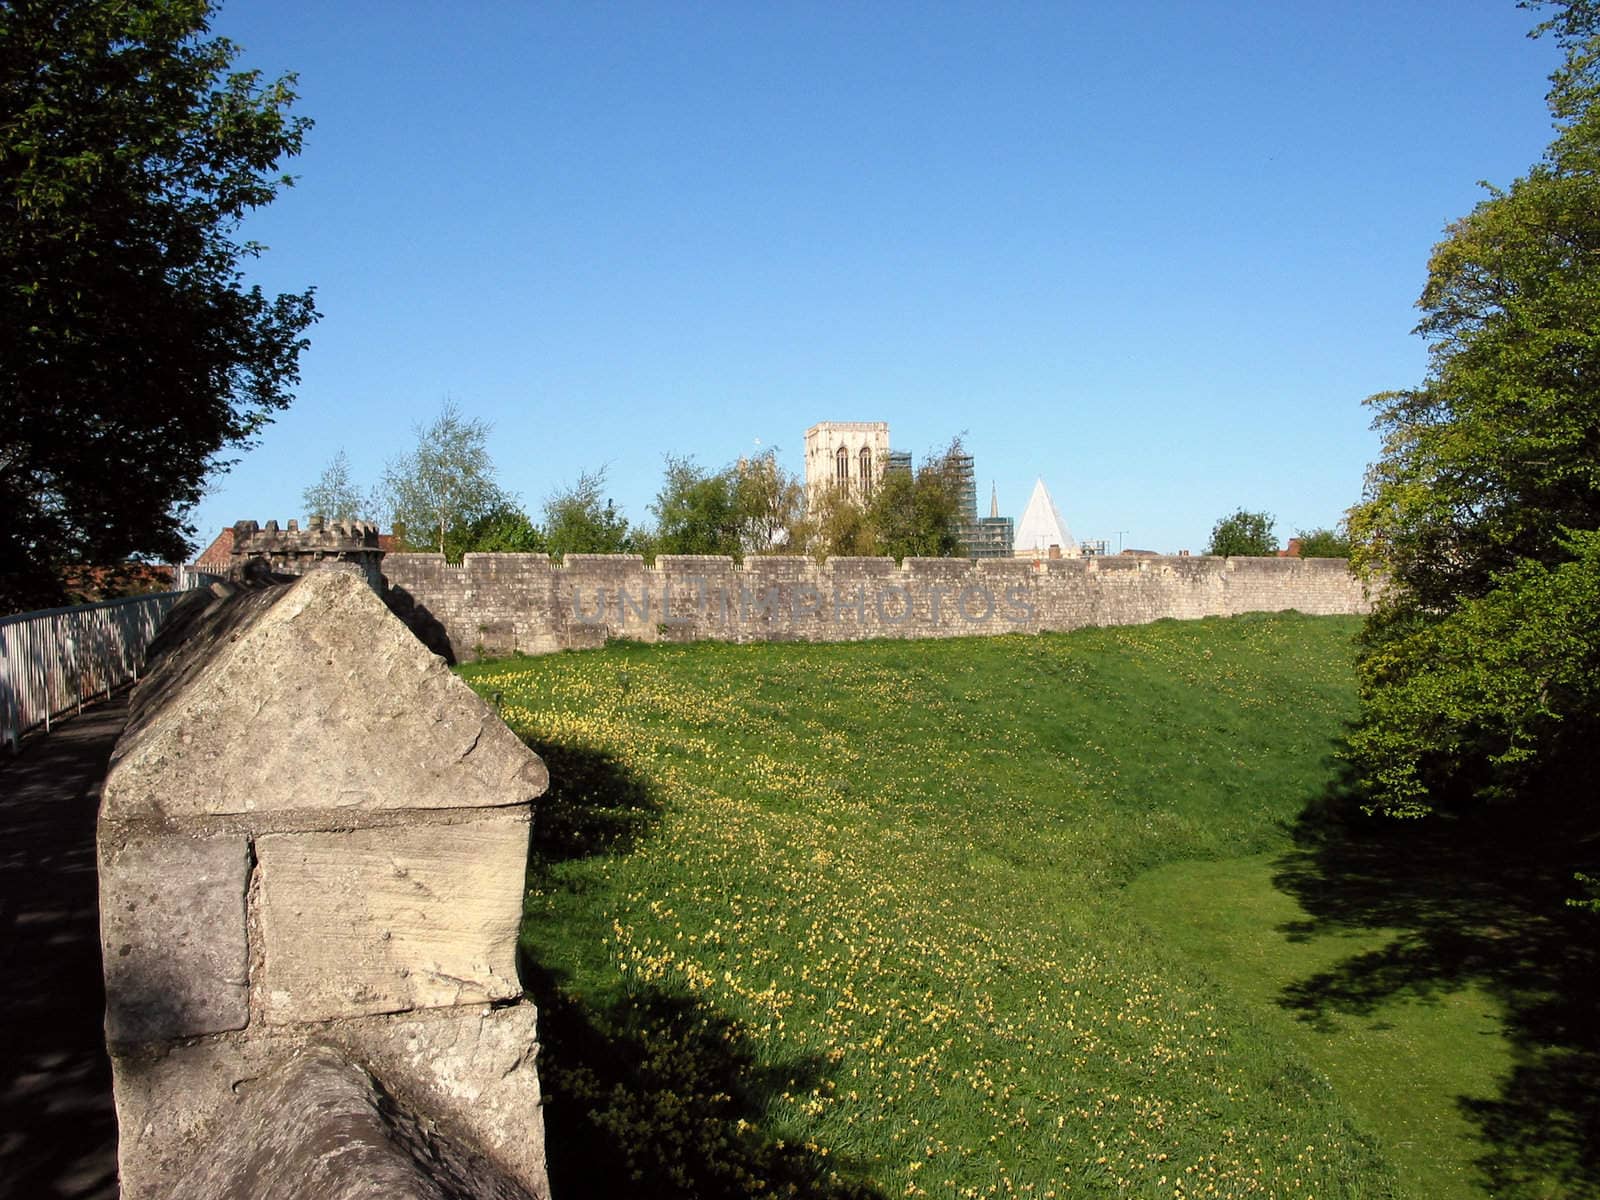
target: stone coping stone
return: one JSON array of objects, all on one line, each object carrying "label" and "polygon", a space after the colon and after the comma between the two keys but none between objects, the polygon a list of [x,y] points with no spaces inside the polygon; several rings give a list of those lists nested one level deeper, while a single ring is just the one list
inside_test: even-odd
[{"label": "stone coping stone", "polygon": [[525,805],[547,788],[545,765],[442,661],[423,646],[359,577],[343,572],[316,572],[284,586],[200,594],[175,617],[182,636],[164,640],[150,677],[134,694],[132,717],[102,792],[101,821],[170,823],[196,817],[316,809],[343,811],[355,825],[364,811]]}]

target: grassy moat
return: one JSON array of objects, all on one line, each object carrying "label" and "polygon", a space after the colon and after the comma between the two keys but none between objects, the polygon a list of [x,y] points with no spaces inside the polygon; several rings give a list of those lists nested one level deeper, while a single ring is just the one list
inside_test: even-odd
[{"label": "grassy moat", "polygon": [[554,784],[538,810],[522,946],[525,978],[541,1006],[549,1156],[555,1195],[1542,1197],[1594,1195],[1594,1035],[1552,1017],[1582,998],[1569,912],[1513,866],[1500,884],[1468,850],[1434,853],[1414,831],[1391,838],[1310,819],[1337,790],[1336,743],[1354,704],[1350,649],[1358,620],[1279,614],[1043,635],[846,645],[632,645],[464,667],[462,673],[546,759]]}]

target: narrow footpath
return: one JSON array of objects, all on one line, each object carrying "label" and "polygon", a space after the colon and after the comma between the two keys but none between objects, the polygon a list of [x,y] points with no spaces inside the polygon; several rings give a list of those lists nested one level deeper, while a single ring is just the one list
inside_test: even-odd
[{"label": "narrow footpath", "polygon": [[99,787],[128,714],[125,694],[57,725],[49,735],[32,740],[14,761],[0,753],[0,1197],[116,1200],[116,1133],[109,1064],[103,1040],[104,995],[99,951],[95,834]]}]

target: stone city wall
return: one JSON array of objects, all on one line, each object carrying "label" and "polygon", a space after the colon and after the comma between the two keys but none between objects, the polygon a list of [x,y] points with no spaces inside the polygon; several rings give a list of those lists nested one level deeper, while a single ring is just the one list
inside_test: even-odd
[{"label": "stone city wall", "polygon": [[483,654],[536,653],[601,645],[610,636],[652,641],[845,641],[869,638],[920,638],[1045,631],[1290,609],[1317,615],[1366,613],[1369,597],[1342,559],[1173,557],[1116,557],[1042,560],[907,559],[898,567],[890,558],[751,557],[740,564],[719,556],[661,556],[649,567],[637,556],[572,555],[559,565],[538,554],[468,554],[458,567],[436,554],[389,554],[383,561],[384,575],[400,609],[431,623],[459,660]]},{"label": "stone city wall", "polygon": [[102,945],[123,1199],[283,1195],[524,1199],[547,1196],[533,1006],[523,1000],[515,965],[533,798],[546,790],[546,769],[496,715],[390,614],[356,565],[315,571],[292,583],[199,591],[173,611],[157,642],[103,788],[98,833]]}]

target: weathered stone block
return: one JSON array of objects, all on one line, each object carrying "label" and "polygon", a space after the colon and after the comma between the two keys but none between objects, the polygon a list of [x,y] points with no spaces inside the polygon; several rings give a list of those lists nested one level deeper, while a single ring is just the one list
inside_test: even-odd
[{"label": "weathered stone block", "polygon": [[202,839],[158,835],[101,845],[99,871],[102,948],[107,998],[107,1037],[114,1044],[165,1040],[242,1028],[249,1020],[246,897],[250,868],[249,846],[243,836]]},{"label": "weathered stone block", "polygon": [[267,835],[257,839],[263,962],[261,1004],[265,1021],[276,1024],[481,1002],[520,995],[514,963],[528,843],[527,810],[513,811],[459,824]]},{"label": "weathered stone block", "polygon": [[233,1119],[223,1124],[206,1150],[169,1192],[171,1200],[367,1200],[524,1200],[527,1194],[482,1157],[451,1140],[391,1098],[369,1074],[326,1048],[304,1051],[255,1084]]},{"label": "weathered stone block", "polygon": [[526,1003],[501,1008],[468,1010],[437,1010],[341,1024],[338,1035],[354,1057],[416,1108],[437,1118],[449,1129],[470,1131],[470,1138],[536,1197],[549,1195],[540,1087],[535,1061],[538,1052],[535,1007]]},{"label": "weathered stone block", "polygon": [[[327,1196],[504,1197],[546,1194],[532,1006],[484,1007],[520,996],[514,965],[533,798],[546,788],[544,765],[353,576],[323,572],[289,585],[223,590],[182,605],[141,689],[103,792],[99,833],[111,1051],[123,1200],[213,1196]],[[279,1074],[313,1039],[338,1056]]]},{"label": "weathered stone block", "polygon": [[[335,1048],[339,1058],[364,1068],[410,1112],[425,1113],[453,1144],[485,1156],[532,1197],[549,1196],[538,1080],[534,1069],[536,1012],[531,1004],[497,1008],[477,1007],[368,1018],[319,1026],[285,1027],[262,1033],[236,1034],[113,1058],[113,1074],[119,1125],[119,1173],[123,1200],[169,1200],[183,1181],[203,1177],[206,1163],[233,1150],[219,1150],[231,1129],[253,1138],[261,1131],[256,1093],[277,1078],[276,1070],[308,1046]],[[286,1195],[320,1197],[325,1193],[315,1189]]]},{"label": "weathered stone block", "polygon": [[191,1043],[141,1047],[136,1051],[112,1055],[113,1092],[118,1124],[118,1175],[122,1200],[165,1199],[196,1157],[203,1155],[209,1127],[236,1114],[253,1081],[269,1074],[274,1063],[283,1061],[282,1047],[268,1040],[247,1040],[235,1034]]}]

